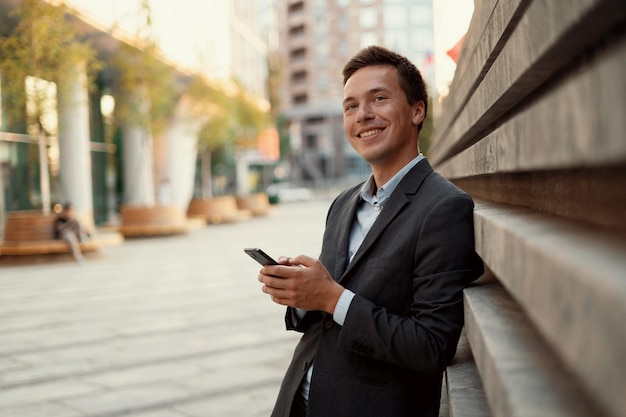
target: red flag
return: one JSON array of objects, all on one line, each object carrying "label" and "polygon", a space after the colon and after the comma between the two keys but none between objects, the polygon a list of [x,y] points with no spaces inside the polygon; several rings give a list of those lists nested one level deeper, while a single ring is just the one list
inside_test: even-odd
[{"label": "red flag", "polygon": [[424,67],[426,67],[433,64],[434,60],[434,57],[432,52],[430,51],[428,51],[424,57],[422,65]]},{"label": "red flag", "polygon": [[420,71],[424,71],[424,72],[430,69],[434,62],[434,57],[432,52],[428,51],[424,56],[422,61],[419,67],[418,67]]},{"label": "red flag", "polygon": [[446,52],[448,56],[450,56],[452,60],[456,63],[457,63],[463,46],[465,36],[464,34],[451,49]]}]

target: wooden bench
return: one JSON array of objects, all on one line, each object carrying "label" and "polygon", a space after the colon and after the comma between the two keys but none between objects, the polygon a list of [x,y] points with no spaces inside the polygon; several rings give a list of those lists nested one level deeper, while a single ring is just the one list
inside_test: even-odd
[{"label": "wooden bench", "polygon": [[[30,255],[53,254],[71,253],[70,245],[66,241],[54,238],[54,228],[55,214],[44,215],[41,211],[15,211],[6,213],[4,239],[0,247],[0,255],[6,256],[11,255]],[[79,243],[81,251],[86,252],[98,250],[100,247],[117,245],[123,243],[123,237],[116,233],[95,234],[89,241]]]},{"label": "wooden bench", "polygon": [[270,208],[269,198],[267,194],[263,193],[257,193],[246,196],[241,196],[237,197],[237,204],[240,209],[246,210],[250,210],[254,216],[265,216],[269,214]]},{"label": "wooden bench", "polygon": [[252,217],[252,212],[247,209],[243,209],[239,208],[236,197],[232,195],[214,197],[210,199],[192,199],[188,207],[187,216],[191,218],[197,218],[195,217],[205,218],[207,222],[212,224],[231,223],[247,219]]},{"label": "wooden bench", "polygon": [[154,207],[125,205],[120,208],[121,224],[118,228],[119,232],[126,237],[141,237],[170,235],[187,233],[189,229],[185,214],[181,209],[175,206],[152,206]]}]

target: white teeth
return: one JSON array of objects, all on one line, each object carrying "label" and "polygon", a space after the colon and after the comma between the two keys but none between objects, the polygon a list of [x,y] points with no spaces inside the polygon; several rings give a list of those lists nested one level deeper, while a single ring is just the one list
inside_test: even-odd
[{"label": "white teeth", "polygon": [[364,132],[359,135],[361,138],[365,138],[379,133],[382,132],[383,129],[374,129],[376,130],[372,130],[365,132]]}]

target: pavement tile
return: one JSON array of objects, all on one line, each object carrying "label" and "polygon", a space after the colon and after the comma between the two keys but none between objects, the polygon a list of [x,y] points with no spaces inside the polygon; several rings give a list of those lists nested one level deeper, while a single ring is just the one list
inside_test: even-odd
[{"label": "pavement tile", "polygon": [[159,384],[142,385],[96,392],[92,394],[71,398],[61,402],[88,415],[94,415],[105,414],[115,412],[129,412],[133,410],[149,407],[159,404],[166,404],[172,402],[183,400],[189,396],[189,391],[178,385],[171,383],[157,383]]},{"label": "pavement tile", "polygon": [[201,365],[203,361],[193,361],[196,363],[191,363],[191,361],[177,361],[169,363],[151,365],[140,367],[134,367],[129,369],[113,370],[97,374],[92,374],[80,379],[82,380],[110,388],[117,388],[130,385],[145,384],[152,384],[169,380],[185,380],[205,372]]},{"label": "pavement tile", "polygon": [[175,409],[184,412],[184,416],[195,417],[206,417],[210,416],[229,417],[268,417],[271,413],[278,391],[278,387],[274,386],[261,386],[241,392],[236,392],[222,395],[220,401],[216,401],[212,399],[204,399],[188,402],[175,406]]},{"label": "pavement tile", "polygon": [[79,411],[63,405],[47,402],[46,403],[6,408],[1,409],[0,415],[3,417],[80,417],[85,415]]},{"label": "pavement tile", "polygon": [[33,403],[35,404],[48,401],[58,400],[83,394],[97,392],[101,389],[98,386],[78,381],[66,380],[23,386],[11,389],[7,389],[0,391],[0,415],[2,415],[3,409],[8,407]]},{"label": "pavement tile", "polygon": [[268,385],[273,386],[282,379],[283,371],[264,366],[254,366],[247,365],[241,366],[226,367],[210,371],[201,376],[194,377],[178,382],[191,391],[205,395],[215,395],[240,391],[242,387],[246,389],[255,386],[264,386]]},{"label": "pavement tile", "polygon": [[161,409],[145,411],[143,412],[133,412],[132,416],[135,417],[190,417],[190,415],[186,413],[179,412],[175,410],[171,409],[161,408]]},{"label": "pavement tile", "polygon": [[274,304],[261,291],[257,278],[259,266],[242,251],[244,247],[258,246],[274,256],[318,255],[329,201],[279,205],[269,216],[227,225],[211,225],[180,236],[126,240],[122,245],[87,254],[87,262],[78,266],[69,256],[17,261],[0,258],[0,417],[112,417],[132,415],[138,417],[252,417],[269,415],[283,375],[300,334],[284,331],[284,307]]}]

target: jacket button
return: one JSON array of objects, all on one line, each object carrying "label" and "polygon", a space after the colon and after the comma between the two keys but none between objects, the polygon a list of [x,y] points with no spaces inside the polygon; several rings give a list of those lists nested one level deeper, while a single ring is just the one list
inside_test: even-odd
[{"label": "jacket button", "polygon": [[324,325],[325,329],[330,330],[333,326],[333,322],[332,320],[329,320],[325,321]]}]

